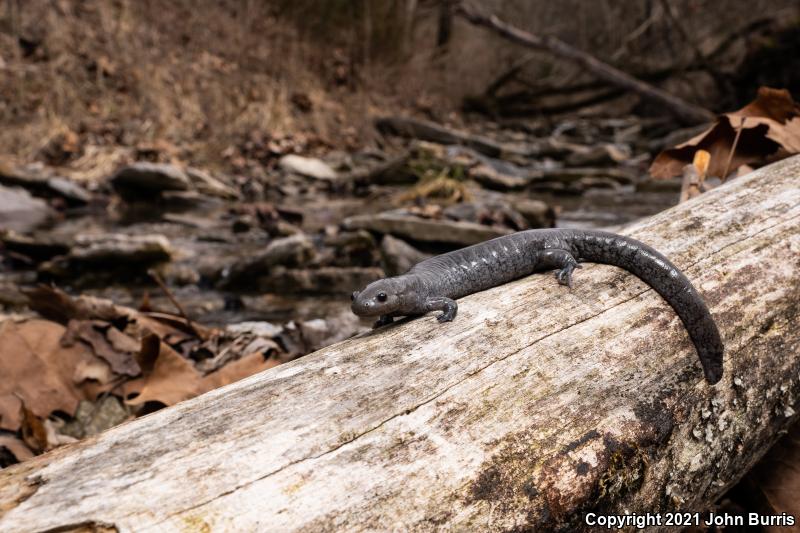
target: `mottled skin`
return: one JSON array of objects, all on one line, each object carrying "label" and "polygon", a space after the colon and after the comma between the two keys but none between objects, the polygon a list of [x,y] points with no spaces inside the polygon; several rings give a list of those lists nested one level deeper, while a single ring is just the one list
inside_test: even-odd
[{"label": "mottled skin", "polygon": [[394,317],[420,315],[437,309],[443,312],[437,317],[440,322],[452,321],[458,312],[455,299],[499,285],[538,271],[555,269],[558,283],[571,287],[573,269],[580,268],[579,261],[609,264],[625,269],[640,278],[657,292],[671,305],[683,322],[696,348],[708,382],[714,384],[721,379],[723,347],[719,332],[704,302],[686,277],[664,256],[652,248],[634,239],[603,231],[559,229],[525,230],[421,261],[404,275],[379,280],[370,284],[362,291],[353,293],[352,310],[356,315],[380,317],[375,327],[391,323]]}]

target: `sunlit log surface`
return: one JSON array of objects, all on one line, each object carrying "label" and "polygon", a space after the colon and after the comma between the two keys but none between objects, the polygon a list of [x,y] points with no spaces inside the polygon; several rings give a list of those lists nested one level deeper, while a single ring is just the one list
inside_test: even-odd
[{"label": "sunlit log surface", "polygon": [[559,286],[550,274],[537,275],[463,299],[455,322],[440,325],[431,315],[361,336],[0,472],[0,532],[65,531],[81,527],[144,531],[515,530],[582,529],[585,512],[634,512],[703,509],[734,483],[796,417],[800,387],[800,310],[800,156],[764,168],[629,228],[626,232],[656,247],[675,260],[705,297],[720,326],[727,347],[723,380],[713,388],[703,380],[696,354],[680,321],[662,299],[635,277],[613,267],[589,265],[576,273],[574,290]]}]

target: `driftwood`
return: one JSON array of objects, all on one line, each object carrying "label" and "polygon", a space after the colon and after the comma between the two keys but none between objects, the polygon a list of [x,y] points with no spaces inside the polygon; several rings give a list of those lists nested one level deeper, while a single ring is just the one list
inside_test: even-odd
[{"label": "driftwood", "polygon": [[585,513],[702,510],[729,488],[798,416],[800,393],[800,282],[800,160],[800,155],[746,175],[626,230],[672,257],[706,298],[726,342],[725,376],[715,387],[705,383],[692,344],[675,314],[654,292],[631,275],[610,266],[588,265],[577,273],[573,290],[557,285],[551,275],[536,275],[462,299],[456,321],[441,325],[430,315],[357,337],[0,472],[0,530],[6,533],[107,527],[122,531],[331,531],[335,530],[466,531],[585,529]]},{"label": "driftwood", "polygon": [[713,114],[705,109],[659,89],[599,60],[595,57],[568,44],[553,36],[541,36],[524,31],[499,19],[493,15],[489,16],[481,12],[468,2],[460,2],[457,12],[470,22],[493,30],[508,40],[532,48],[546,50],[559,57],[576,63],[598,77],[612,84],[634,92],[646,99],[663,107],[683,122],[691,124],[707,122],[713,120]]}]

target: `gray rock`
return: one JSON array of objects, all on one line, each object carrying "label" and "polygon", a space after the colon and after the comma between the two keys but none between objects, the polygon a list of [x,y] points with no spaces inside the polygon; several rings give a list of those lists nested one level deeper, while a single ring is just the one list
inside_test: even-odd
[{"label": "gray rock", "polygon": [[40,265],[38,273],[55,278],[74,278],[90,285],[105,284],[111,279],[123,278],[129,275],[143,276],[149,268],[170,260],[172,255],[172,250],[168,239],[162,235],[137,235],[114,234],[110,235],[77,235],[74,244],[68,254],[57,257]]},{"label": "gray rock", "polygon": [[53,175],[51,170],[40,164],[33,164],[18,168],[11,168],[6,165],[0,164],[0,184],[11,186],[18,186],[27,190],[36,196],[47,198],[61,198],[70,206],[86,205],[91,199],[91,194],[79,184],[65,178]]},{"label": "gray rock", "polygon": [[487,164],[483,163],[469,169],[468,175],[480,184],[489,189],[498,190],[517,190],[522,189],[529,184],[530,178],[504,173]]},{"label": "gray rock", "polygon": [[252,287],[255,283],[258,276],[268,273],[277,266],[295,267],[304,265],[312,259],[315,253],[314,243],[306,234],[297,234],[288,237],[272,240],[262,252],[254,256],[243,258],[235,263],[223,274],[223,278],[219,284],[220,288],[233,288],[247,285]]},{"label": "gray rock", "polygon": [[67,257],[73,261],[92,263],[118,263],[151,264],[169,260],[172,254],[170,243],[164,235],[136,235],[114,234],[112,235],[80,235],[76,237],[74,246]]},{"label": "gray rock", "polygon": [[359,290],[371,282],[384,277],[384,273],[382,269],[374,267],[325,267],[314,269],[288,269],[284,267],[277,267],[268,275],[258,279],[258,289],[264,292],[283,294],[349,294],[355,290]]},{"label": "gray rock", "polygon": [[227,325],[226,330],[236,335],[250,334],[256,337],[264,337],[273,338],[279,335],[283,330],[283,326],[278,326],[270,322],[264,321],[247,321],[239,323]]},{"label": "gray rock", "polygon": [[343,224],[346,229],[351,230],[364,229],[382,234],[390,234],[424,242],[436,242],[457,244],[466,246],[510,233],[511,230],[467,222],[448,220],[427,219],[414,216],[402,211],[390,211],[374,215],[362,215],[350,217],[344,220]]},{"label": "gray rock", "polygon": [[394,276],[402,274],[406,272],[416,264],[428,258],[432,255],[424,253],[402,240],[386,234],[382,239],[380,248],[383,268],[388,276]]},{"label": "gray rock", "polygon": [[555,212],[548,204],[542,201],[528,198],[523,198],[518,200],[514,200],[512,204],[515,210],[521,214],[527,221],[531,228],[544,228],[553,227],[555,222]]},{"label": "gray rock", "polygon": [[65,254],[69,251],[71,244],[68,239],[61,237],[54,237],[48,234],[28,236],[29,235],[22,235],[13,231],[6,231],[0,235],[0,241],[7,250],[23,255],[35,262],[39,262],[50,259],[56,256]]},{"label": "gray rock", "polygon": [[336,180],[337,174],[328,164],[317,158],[311,158],[290,154],[282,157],[279,161],[279,165],[286,171],[321,180]]},{"label": "gray rock", "polygon": [[240,199],[239,192],[204,171],[200,169],[190,167],[186,169],[186,173],[196,190],[201,193],[226,199]]},{"label": "gray rock", "polygon": [[125,200],[138,200],[158,197],[165,191],[188,191],[192,189],[192,183],[186,172],[177,166],[168,164],[145,162],[137,162],[118,171],[111,179],[111,183],[116,192]]},{"label": "gray rock", "polygon": [[75,205],[84,205],[89,203],[91,199],[91,194],[81,186],[74,182],[65,178],[59,177],[47,178],[47,184],[54,196],[60,197],[66,200],[68,204]]},{"label": "gray rock", "polygon": [[442,213],[447,217],[454,220],[470,222],[486,225],[493,226],[507,227],[514,230],[524,230],[529,228],[528,221],[507,202],[494,200],[479,202],[464,202],[455,204],[448,207]]},{"label": "gray rock", "polygon": [[0,186],[0,230],[11,230],[24,233],[32,230],[48,221],[54,213],[45,202],[31,196],[25,189]]}]

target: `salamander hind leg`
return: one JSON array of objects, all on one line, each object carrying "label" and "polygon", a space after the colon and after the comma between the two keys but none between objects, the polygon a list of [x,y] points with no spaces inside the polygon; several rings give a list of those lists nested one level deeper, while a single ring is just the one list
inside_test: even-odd
[{"label": "salamander hind leg", "polygon": [[439,322],[445,322],[452,321],[455,317],[457,313],[457,305],[455,301],[449,298],[443,297],[429,297],[425,302],[425,312],[440,310],[444,312],[436,317]]},{"label": "salamander hind leg", "polygon": [[541,252],[539,258],[539,264],[543,269],[552,268],[556,268],[555,276],[559,284],[572,288],[572,277],[573,271],[581,266],[569,251],[561,249],[548,249]]}]

